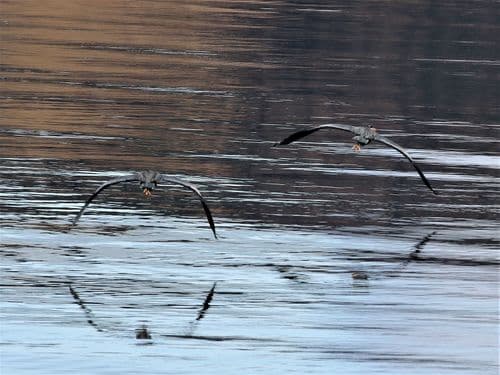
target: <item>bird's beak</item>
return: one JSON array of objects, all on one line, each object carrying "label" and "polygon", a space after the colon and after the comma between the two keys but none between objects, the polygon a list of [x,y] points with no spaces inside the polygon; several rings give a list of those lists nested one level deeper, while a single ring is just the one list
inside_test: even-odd
[{"label": "bird's beak", "polygon": [[143,191],[144,196],[149,197],[152,195],[151,189],[147,188],[144,188]]}]

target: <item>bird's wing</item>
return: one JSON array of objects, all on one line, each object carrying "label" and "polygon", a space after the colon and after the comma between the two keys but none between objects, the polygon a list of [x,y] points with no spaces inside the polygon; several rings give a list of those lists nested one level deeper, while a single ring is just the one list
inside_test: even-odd
[{"label": "bird's wing", "polygon": [[191,190],[197,195],[202,205],[210,227],[213,232],[215,239],[217,237],[215,226],[212,215],[208,206],[205,200],[196,186],[178,179],[163,175],[161,175],[160,180],[163,182],[169,182],[173,183],[178,184]]},{"label": "bird's wing", "polygon": [[115,184],[122,183],[120,182],[140,181],[140,175],[136,174],[120,177],[113,179],[103,184],[96,189],[92,195],[88,198],[79,212],[73,220],[71,225],[75,225],[83,213],[86,208],[97,195],[103,190]]},{"label": "bird's wing", "polygon": [[308,129],[301,130],[292,134],[286,138],[281,141],[274,144],[274,146],[282,145],[286,145],[298,140],[311,134],[321,129],[326,128],[332,128],[351,132],[355,132],[354,127],[349,125],[337,124],[326,124]]},{"label": "bird's wing", "polygon": [[430,183],[425,176],[418,166],[407,152],[400,146],[396,143],[390,140],[389,139],[379,135],[375,136],[375,140],[384,144],[398,151],[399,152],[409,160],[416,170],[425,184],[433,193],[437,195],[439,193],[433,189]]}]

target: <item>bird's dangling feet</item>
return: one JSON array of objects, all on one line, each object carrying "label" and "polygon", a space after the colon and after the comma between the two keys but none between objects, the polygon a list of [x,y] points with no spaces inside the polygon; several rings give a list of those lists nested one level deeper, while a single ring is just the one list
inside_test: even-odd
[{"label": "bird's dangling feet", "polygon": [[148,198],[151,197],[152,194],[150,189],[146,188],[144,188],[143,191],[144,196]]},{"label": "bird's dangling feet", "polygon": [[361,147],[359,143],[357,143],[353,145],[352,150],[356,151],[354,152],[359,152],[361,151]]}]

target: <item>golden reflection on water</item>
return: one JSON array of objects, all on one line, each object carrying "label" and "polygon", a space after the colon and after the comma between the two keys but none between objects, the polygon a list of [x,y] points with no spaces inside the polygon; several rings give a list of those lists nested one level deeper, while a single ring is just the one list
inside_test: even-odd
[{"label": "golden reflection on water", "polygon": [[[220,123],[224,123],[224,132],[231,134],[235,127],[231,123],[245,114],[241,99],[227,100],[234,88],[240,85],[238,75],[226,74],[225,69],[265,69],[272,65],[263,62],[226,59],[225,55],[241,49],[257,48],[257,43],[232,43],[231,37],[225,42],[220,33],[245,26],[231,17],[256,16],[256,12],[212,7],[202,3],[192,4],[161,2],[136,3],[124,1],[98,2],[33,1],[28,3],[11,2],[4,5],[5,23],[2,33],[4,77],[1,88],[6,95],[2,111],[5,128],[32,132],[15,136],[11,133],[1,135],[0,157],[52,158],[84,161],[90,166],[126,169],[149,168],[174,171],[186,170],[207,175],[231,174],[230,167],[220,162],[206,161],[195,163],[172,155],[180,153],[217,153],[227,149],[227,140],[221,136]],[[66,135],[96,136],[96,140],[65,137]],[[214,19],[214,15],[224,18],[223,30]],[[43,132],[58,132],[58,137],[43,137]],[[176,131],[177,127],[194,131]],[[99,137],[112,137],[106,142]],[[266,17],[266,13],[259,13],[259,17]]]}]

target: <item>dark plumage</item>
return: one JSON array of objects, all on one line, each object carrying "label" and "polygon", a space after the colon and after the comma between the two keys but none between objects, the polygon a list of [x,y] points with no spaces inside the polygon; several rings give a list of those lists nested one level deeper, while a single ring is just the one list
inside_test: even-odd
[{"label": "dark plumage", "polygon": [[166,175],[153,171],[144,171],[113,179],[103,184],[96,189],[92,195],[88,198],[79,212],[73,220],[71,225],[76,225],[76,224],[86,208],[101,191],[113,185],[123,182],[139,182],[145,196],[150,196],[158,183],[167,182],[178,184],[189,189],[195,193],[199,199],[202,205],[209,224],[215,238],[217,238],[213,217],[205,200],[199,191],[194,185]]},{"label": "dark plumage", "polygon": [[356,151],[360,151],[361,147],[367,145],[373,141],[377,141],[386,145],[400,152],[405,158],[409,160],[421,178],[424,183],[436,196],[438,192],[434,190],[421,170],[408,153],[400,146],[394,142],[378,134],[375,128],[371,127],[361,127],[338,124],[325,124],[316,127],[299,131],[292,134],[280,142],[274,144],[274,146],[282,145],[286,145],[305,137],[321,129],[328,128],[338,129],[354,133],[355,135],[353,138],[356,142],[353,148]]}]

